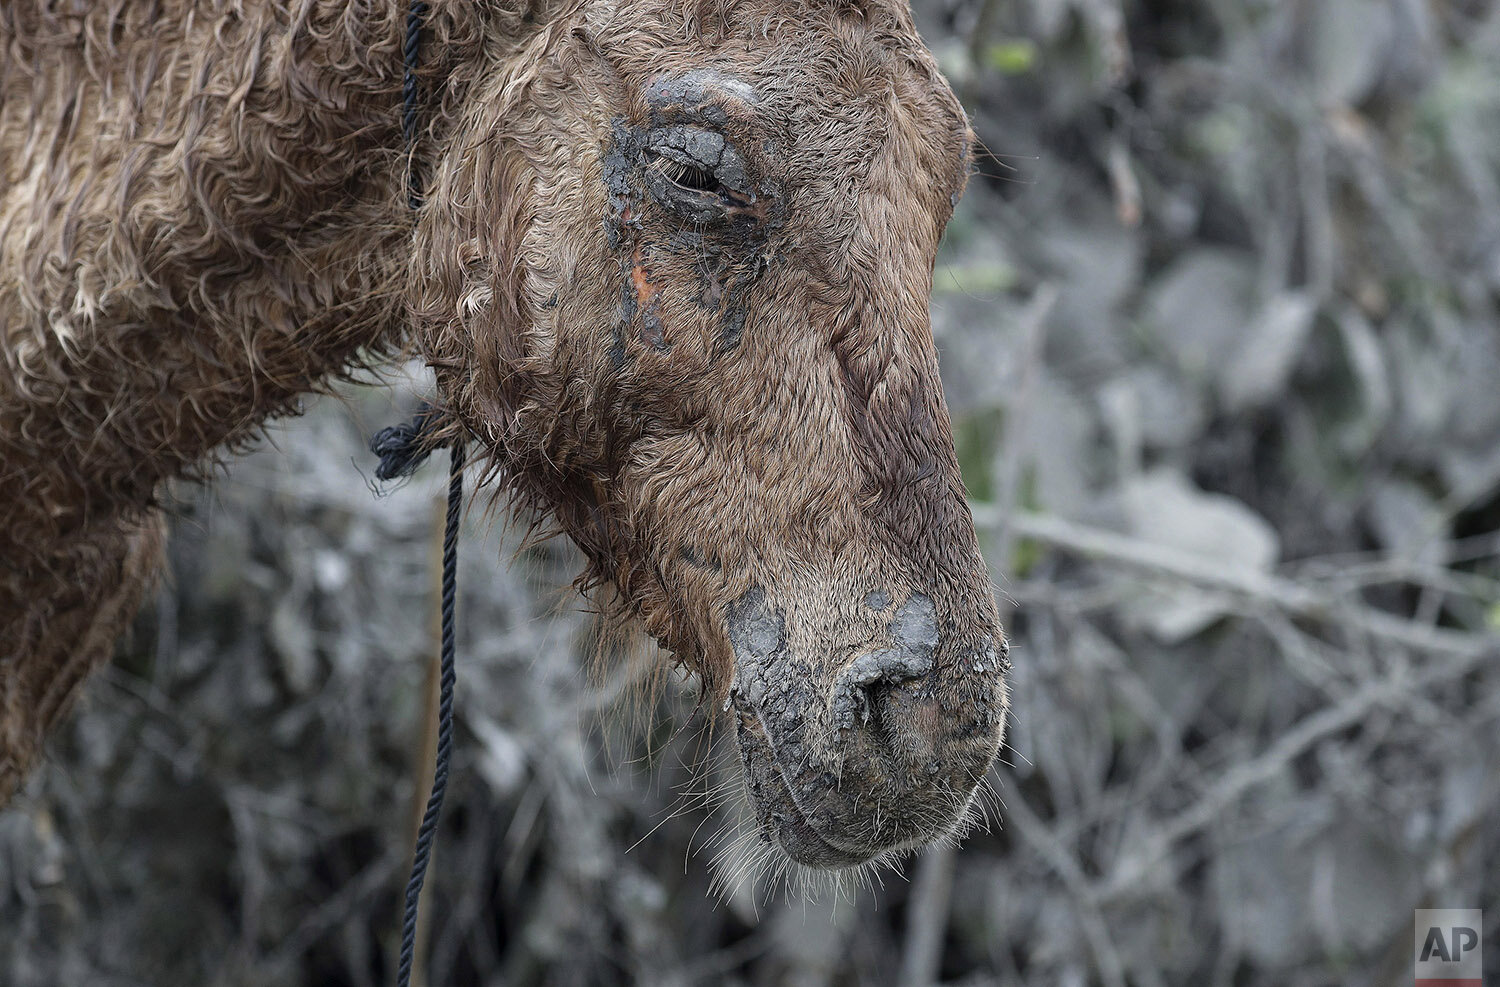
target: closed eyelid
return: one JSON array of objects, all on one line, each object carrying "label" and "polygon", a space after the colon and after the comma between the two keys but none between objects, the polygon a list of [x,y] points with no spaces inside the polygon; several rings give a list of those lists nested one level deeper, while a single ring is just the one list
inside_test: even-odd
[{"label": "closed eyelid", "polygon": [[732,141],[717,131],[683,125],[673,125],[654,129],[647,134],[646,143],[648,152],[666,157],[680,163],[700,168],[711,173],[725,186],[743,194],[749,194],[754,184],[754,169]]}]

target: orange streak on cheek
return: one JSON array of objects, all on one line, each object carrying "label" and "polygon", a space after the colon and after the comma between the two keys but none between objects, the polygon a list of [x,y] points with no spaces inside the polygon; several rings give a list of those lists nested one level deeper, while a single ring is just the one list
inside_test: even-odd
[{"label": "orange streak on cheek", "polygon": [[640,247],[636,246],[632,259],[633,264],[631,274],[637,296],[637,301],[641,310],[645,309],[655,296],[658,289],[651,281],[642,259]]}]

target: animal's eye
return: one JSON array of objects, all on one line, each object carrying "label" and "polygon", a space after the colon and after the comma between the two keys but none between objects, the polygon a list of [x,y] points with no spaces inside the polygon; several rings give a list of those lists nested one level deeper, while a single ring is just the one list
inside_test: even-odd
[{"label": "animal's eye", "polygon": [[718,193],[722,191],[720,183],[712,172],[691,163],[674,160],[666,157],[657,157],[655,165],[665,178],[678,188],[688,192],[701,193]]},{"label": "animal's eye", "polygon": [[757,221],[764,216],[755,208],[761,193],[755,186],[751,167],[729,139],[719,131],[685,124],[669,124],[650,131],[645,135],[642,164],[646,187],[657,202],[682,219],[697,225],[705,225],[729,221]]},{"label": "animal's eye", "polygon": [[648,152],[645,173],[647,186],[653,198],[681,218],[696,224],[705,225],[720,222],[727,218],[731,202],[730,193],[715,172],[691,160],[683,160],[681,155],[652,152]]}]

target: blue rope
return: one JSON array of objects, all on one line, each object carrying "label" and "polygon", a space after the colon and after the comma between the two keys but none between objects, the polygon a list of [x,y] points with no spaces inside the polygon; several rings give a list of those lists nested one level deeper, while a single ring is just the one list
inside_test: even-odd
[{"label": "blue rope", "polygon": [[414,210],[419,209],[422,203],[422,188],[416,165],[415,153],[418,119],[420,106],[418,78],[420,33],[423,19],[428,9],[428,4],[419,0],[412,0],[406,19],[406,29],[403,51],[404,62],[403,109],[402,127],[406,146],[410,154],[408,200],[409,206]]},{"label": "blue rope", "polygon": [[419,902],[447,784],[453,737],[453,700],[456,677],[455,660],[455,622],[457,543],[462,502],[463,470],[466,450],[460,441],[451,448],[450,472],[442,558],[440,691],[438,739],[432,787],[415,844],[411,874],[406,888],[401,947],[397,977],[397,987],[408,987],[413,966]]},{"label": "blue rope", "polygon": [[[415,842],[411,873],[406,887],[397,980],[398,987],[409,987],[414,960],[419,904],[447,785],[453,741],[453,705],[456,676],[455,650],[457,541],[461,513],[465,448],[462,437],[456,437],[450,449],[450,466],[442,561],[440,679],[438,738],[432,786]],[[376,475],[383,480],[414,473],[431,450],[424,437],[440,423],[439,413],[425,405],[409,423],[381,430],[370,445],[381,461]],[[420,0],[412,0],[408,11],[404,44],[403,133],[410,158],[408,202],[413,211],[421,207],[422,189],[415,158],[419,102],[418,78],[420,30],[428,5]]]}]

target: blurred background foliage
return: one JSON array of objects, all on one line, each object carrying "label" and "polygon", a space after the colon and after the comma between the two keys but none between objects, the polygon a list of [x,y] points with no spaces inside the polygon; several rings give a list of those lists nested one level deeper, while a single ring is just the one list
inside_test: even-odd
[{"label": "blurred background foliage", "polygon": [[[1500,353],[1500,15],[1489,0],[917,0],[918,22],[970,113],[982,145],[935,274],[933,318],[963,466],[1014,641],[1014,711],[1008,749],[990,779],[1002,807],[956,851],[932,851],[852,897],[792,901],[763,887],[710,888],[715,843],[735,813],[702,797],[735,783],[688,682],[671,679],[657,708],[629,713],[655,658],[645,650],[584,670],[603,643],[568,584],[579,563],[558,541],[522,549],[497,512],[472,510],[463,549],[458,756],[435,862],[426,951],[434,984],[700,984],[1371,985],[1409,982],[1412,908],[1489,906],[1490,946],[1500,909]],[[169,581],[52,746],[48,765],[0,821],[0,979],[10,985],[375,985],[389,982],[399,895],[422,777],[439,468],[382,498],[366,489],[365,437],[407,410],[419,379],[317,402],[211,487],[179,490]]]}]

